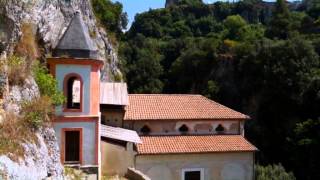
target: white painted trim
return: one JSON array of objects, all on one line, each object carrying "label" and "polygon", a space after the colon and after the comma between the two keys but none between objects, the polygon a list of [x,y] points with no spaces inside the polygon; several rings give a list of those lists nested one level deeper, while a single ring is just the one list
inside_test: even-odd
[{"label": "white painted trim", "polygon": [[183,170],[182,168],[181,180],[185,180],[185,172],[194,171],[200,171],[200,180],[204,180],[204,168],[184,168]]}]

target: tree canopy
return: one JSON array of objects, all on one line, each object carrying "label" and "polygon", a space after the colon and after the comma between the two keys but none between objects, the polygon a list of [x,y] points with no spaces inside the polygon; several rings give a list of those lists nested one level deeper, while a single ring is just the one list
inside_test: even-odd
[{"label": "tree canopy", "polygon": [[[281,163],[299,179],[320,179],[320,174],[317,170],[320,161],[317,155],[319,148],[318,136],[320,131],[319,126],[320,110],[320,22],[318,10],[320,6],[316,0],[306,0],[299,4],[290,4],[283,0],[278,0],[273,6],[260,0],[245,0],[234,3],[218,2],[208,5],[198,1],[181,1],[177,4],[167,8],[150,10],[137,15],[129,31],[124,34],[119,50],[122,67],[130,92],[135,93],[199,93],[237,110],[252,116],[252,120],[247,122],[246,129],[248,138],[261,150],[257,155],[258,162],[264,165]],[[290,179],[292,175],[284,175]]]}]

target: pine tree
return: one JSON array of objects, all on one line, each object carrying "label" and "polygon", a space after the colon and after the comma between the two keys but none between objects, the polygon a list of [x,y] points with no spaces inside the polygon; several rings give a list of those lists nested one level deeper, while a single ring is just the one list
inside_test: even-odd
[{"label": "pine tree", "polygon": [[266,35],[270,38],[276,38],[283,39],[287,39],[290,31],[291,31],[290,14],[290,13],[285,0],[277,0],[275,6],[271,21],[270,22],[269,27],[267,30]]}]

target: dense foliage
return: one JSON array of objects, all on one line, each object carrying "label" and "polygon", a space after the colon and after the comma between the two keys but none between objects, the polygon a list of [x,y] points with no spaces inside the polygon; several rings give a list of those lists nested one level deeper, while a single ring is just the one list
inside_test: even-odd
[{"label": "dense foliage", "polygon": [[255,179],[258,180],[294,180],[296,179],[292,173],[287,173],[284,168],[281,164],[277,165],[269,165],[264,167],[264,166],[257,165],[255,168]]},{"label": "dense foliage", "polygon": [[128,23],[127,14],[122,12],[123,7],[121,3],[117,2],[115,2],[115,3],[110,0],[91,0],[94,11],[96,16],[100,21],[101,24],[110,32],[114,33],[118,36],[121,35],[122,29],[126,29],[127,23]]},{"label": "dense foliage", "polygon": [[34,77],[39,89],[41,96],[45,96],[50,97],[51,100],[49,101],[54,105],[61,105],[65,102],[65,98],[63,92],[59,90],[57,80],[50,74],[46,68],[40,65],[36,65],[34,68]]},{"label": "dense foliage", "polygon": [[319,59],[320,49],[320,4],[315,0],[306,0],[297,6],[287,3],[283,0],[279,0],[272,6],[259,0],[245,0],[234,3],[217,2],[211,5],[207,5],[195,0],[188,0],[167,8],[151,10],[136,16],[131,28],[124,36],[119,49],[122,66],[131,93],[199,93],[251,116],[252,120],[247,122],[247,137],[261,150],[257,155],[259,163],[264,165],[268,164],[281,163],[299,179],[320,179],[320,174],[316,167],[320,167],[319,151],[320,85],[320,63]]}]

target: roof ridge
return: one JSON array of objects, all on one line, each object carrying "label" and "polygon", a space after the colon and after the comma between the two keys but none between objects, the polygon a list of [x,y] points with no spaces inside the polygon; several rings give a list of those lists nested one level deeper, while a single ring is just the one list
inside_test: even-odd
[{"label": "roof ridge", "polygon": [[226,108],[233,111],[241,114],[245,116],[249,119],[250,119],[250,116],[247,115],[238,111],[224,105],[220,103],[208,98],[204,96],[200,96],[205,99],[211,103],[215,103],[213,104],[220,106],[224,108]]}]

